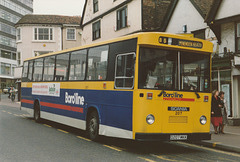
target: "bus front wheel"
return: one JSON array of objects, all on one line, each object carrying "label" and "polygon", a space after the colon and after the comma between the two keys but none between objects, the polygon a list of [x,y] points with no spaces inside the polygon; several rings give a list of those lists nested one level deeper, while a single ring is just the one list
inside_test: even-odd
[{"label": "bus front wheel", "polygon": [[40,122],[40,107],[39,102],[36,102],[34,105],[34,118],[35,122],[38,122],[36,123]]},{"label": "bus front wheel", "polygon": [[97,140],[99,136],[99,120],[98,113],[96,111],[92,111],[94,112],[91,112],[88,118],[87,123],[87,135],[91,140],[96,141],[97,141]]}]

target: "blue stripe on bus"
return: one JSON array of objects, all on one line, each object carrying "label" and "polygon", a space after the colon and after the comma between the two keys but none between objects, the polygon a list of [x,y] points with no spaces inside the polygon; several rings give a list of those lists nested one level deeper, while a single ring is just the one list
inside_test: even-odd
[{"label": "blue stripe on bus", "polygon": [[[39,99],[41,103],[42,102],[46,102],[54,104],[59,104],[68,106],[79,107],[83,107],[83,113],[53,108],[45,106],[41,106],[41,111],[43,111],[56,114],[73,118],[78,119],[85,120],[87,108],[91,107],[95,107],[98,109],[100,117],[100,124],[128,130],[132,131],[132,109],[133,91],[112,91],[90,90],[84,90],[62,89],[60,91],[60,97],[42,96],[37,95],[32,95],[32,88],[22,88],[22,99],[31,100]],[[65,104],[65,92],[68,92],[69,95],[73,95],[74,93],[78,93],[78,96],[84,96],[85,104],[84,106],[73,104]],[[22,107],[33,108],[33,105],[28,103],[21,103]]]}]

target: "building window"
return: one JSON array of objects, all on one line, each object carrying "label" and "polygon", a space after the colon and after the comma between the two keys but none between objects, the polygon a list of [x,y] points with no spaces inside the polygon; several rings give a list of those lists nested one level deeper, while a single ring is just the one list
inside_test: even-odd
[{"label": "building window", "polygon": [[99,9],[98,6],[98,0],[93,0],[93,10],[95,14]]},{"label": "building window", "polygon": [[192,32],[195,38],[205,39],[204,40],[206,39],[205,33],[205,29],[200,30],[194,31]]},{"label": "building window", "polygon": [[127,7],[125,7],[117,11],[117,30],[119,30],[123,28],[127,27]]},{"label": "building window", "polygon": [[20,41],[21,39],[21,30],[22,29],[18,28],[17,27],[16,34],[17,41]]},{"label": "building window", "polygon": [[34,31],[34,40],[53,40],[53,29],[51,28],[35,28]]},{"label": "building window", "polygon": [[11,74],[11,64],[3,63],[2,61],[1,66],[1,73],[2,75],[6,75],[10,76]]},{"label": "building window", "polygon": [[94,23],[93,24],[92,29],[93,27],[93,40],[99,39],[101,36],[100,20]]},{"label": "building window", "polygon": [[76,29],[72,28],[73,29],[67,29],[67,40],[76,40]]},{"label": "building window", "polygon": [[237,36],[236,40],[237,42],[236,41],[237,46],[237,50],[235,51],[240,52],[240,23],[237,23],[237,32],[236,36]]},{"label": "building window", "polygon": [[14,64],[12,64],[12,76],[16,75],[15,74],[15,71],[16,65]]},{"label": "building window", "polygon": [[11,59],[11,52],[1,50],[1,57],[4,58]]},{"label": "building window", "polygon": [[12,53],[12,60],[16,60],[16,53]]},{"label": "building window", "polygon": [[17,52],[17,60],[18,66],[21,66],[21,52]]},{"label": "building window", "polygon": [[227,112],[227,116],[230,117],[232,116],[232,96],[232,79],[231,74],[232,76],[231,69],[225,69],[223,70],[213,70],[212,73],[212,81],[211,79],[212,85],[212,89],[215,90],[223,91],[225,93],[224,97],[227,101],[227,103],[226,103],[228,108]]}]

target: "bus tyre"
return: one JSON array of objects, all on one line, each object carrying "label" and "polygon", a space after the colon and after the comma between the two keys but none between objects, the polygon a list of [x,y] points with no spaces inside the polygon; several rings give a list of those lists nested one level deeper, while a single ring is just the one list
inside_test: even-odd
[{"label": "bus tyre", "polygon": [[34,118],[35,122],[39,123],[40,121],[40,106],[38,102],[37,101],[34,105]]},{"label": "bus tyre", "polygon": [[88,138],[94,141],[97,141],[99,136],[99,120],[98,113],[96,111],[92,111],[94,112],[91,112],[88,118],[87,123],[87,134]]}]

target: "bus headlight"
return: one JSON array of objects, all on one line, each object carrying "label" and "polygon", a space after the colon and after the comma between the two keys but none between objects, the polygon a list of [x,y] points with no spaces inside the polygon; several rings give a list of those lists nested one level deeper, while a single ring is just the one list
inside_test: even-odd
[{"label": "bus headlight", "polygon": [[202,115],[200,118],[200,122],[203,126],[204,125],[207,123],[207,119],[206,116]]},{"label": "bus headlight", "polygon": [[151,125],[152,124],[154,123],[155,119],[153,115],[151,114],[149,114],[146,118],[146,122]]}]

